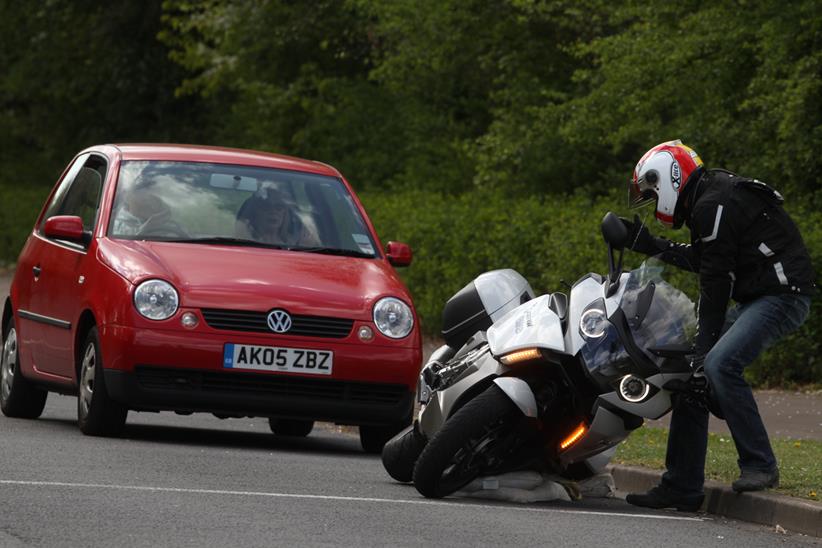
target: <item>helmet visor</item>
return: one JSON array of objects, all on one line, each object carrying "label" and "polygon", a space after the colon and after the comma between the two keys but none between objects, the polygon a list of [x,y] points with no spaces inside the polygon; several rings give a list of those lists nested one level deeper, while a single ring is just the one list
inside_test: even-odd
[{"label": "helmet visor", "polygon": [[657,197],[655,186],[649,185],[644,176],[636,180],[629,180],[629,208],[637,208],[654,202]]}]

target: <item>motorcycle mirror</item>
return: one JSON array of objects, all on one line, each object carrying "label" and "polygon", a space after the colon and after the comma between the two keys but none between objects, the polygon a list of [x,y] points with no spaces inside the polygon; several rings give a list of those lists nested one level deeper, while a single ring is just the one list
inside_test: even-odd
[{"label": "motorcycle mirror", "polygon": [[627,229],[620,219],[612,212],[607,212],[601,223],[601,230],[605,242],[615,249],[620,250],[624,248],[629,236]]},{"label": "motorcycle mirror", "polygon": [[[628,238],[628,231],[620,219],[612,212],[607,212],[601,223],[601,230],[605,241],[608,245],[609,273],[609,283],[607,294],[609,297],[614,294],[619,286],[619,277],[622,270],[623,250]],[[614,260],[614,249],[620,250],[618,262]]]}]

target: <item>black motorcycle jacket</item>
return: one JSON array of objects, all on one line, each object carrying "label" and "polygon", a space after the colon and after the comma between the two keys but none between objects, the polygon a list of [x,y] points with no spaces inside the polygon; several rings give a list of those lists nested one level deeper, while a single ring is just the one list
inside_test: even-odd
[{"label": "black motorcycle jacket", "polygon": [[678,199],[677,209],[690,230],[691,243],[687,245],[656,237],[645,238],[645,242],[634,246],[635,250],[651,255],[661,254],[661,260],[699,274],[700,293],[695,351],[697,356],[704,356],[720,337],[730,297],[741,303],[766,295],[792,294],[812,296],[817,292],[811,260],[797,227],[782,206],[782,196],[766,184],[719,169],[712,169],[704,172],[694,184],[689,184]]}]

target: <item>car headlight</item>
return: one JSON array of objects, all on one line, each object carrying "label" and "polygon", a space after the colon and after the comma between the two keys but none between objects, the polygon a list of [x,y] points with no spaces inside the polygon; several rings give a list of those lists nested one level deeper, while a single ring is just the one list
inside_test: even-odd
[{"label": "car headlight", "polygon": [[164,320],[169,318],[174,315],[178,308],[179,302],[178,294],[172,285],[165,281],[157,279],[152,279],[144,282],[139,285],[135,291],[133,301],[138,312],[143,316],[152,320]]},{"label": "car headlight", "polygon": [[581,315],[579,325],[579,329],[582,335],[587,339],[595,339],[603,336],[609,325],[605,308],[605,303],[601,298],[596,302],[592,303]]},{"label": "car headlight", "polygon": [[374,322],[380,332],[388,337],[398,339],[407,336],[412,330],[414,323],[413,314],[410,307],[402,301],[393,297],[385,297],[377,302],[374,307],[373,314]]}]

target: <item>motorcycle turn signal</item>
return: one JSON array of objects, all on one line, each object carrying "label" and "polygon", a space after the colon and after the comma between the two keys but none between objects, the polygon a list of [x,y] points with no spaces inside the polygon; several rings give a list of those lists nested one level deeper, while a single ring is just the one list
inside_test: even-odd
[{"label": "motorcycle turn signal", "polygon": [[500,361],[503,365],[510,366],[542,358],[542,354],[538,348],[531,348],[529,349],[525,349],[513,352],[505,355],[500,358]]}]

